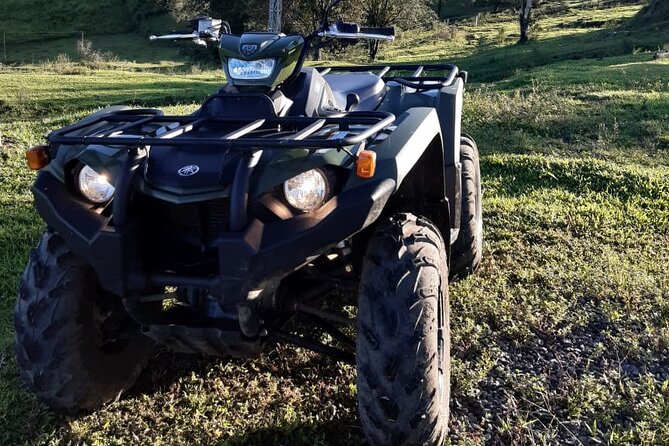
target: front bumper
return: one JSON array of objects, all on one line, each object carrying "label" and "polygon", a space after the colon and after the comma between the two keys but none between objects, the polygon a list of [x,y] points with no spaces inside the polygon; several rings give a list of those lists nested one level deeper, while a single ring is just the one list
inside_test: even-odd
[{"label": "front bumper", "polygon": [[395,181],[391,179],[374,179],[344,191],[316,212],[281,221],[266,224],[258,220],[251,220],[241,232],[223,232],[218,240],[219,275],[193,276],[178,275],[165,271],[149,271],[141,262],[139,222],[131,215],[122,227],[114,226],[113,219],[100,215],[87,203],[73,195],[65,186],[48,172],[41,172],[38,177],[33,190],[37,210],[48,225],[58,231],[75,254],[90,264],[96,270],[101,285],[105,290],[122,297],[148,290],[154,287],[169,286],[205,288],[222,299],[225,303],[233,303],[245,298],[247,293],[271,278],[283,277],[303,265],[335,244],[352,236],[376,221],[395,188]]}]

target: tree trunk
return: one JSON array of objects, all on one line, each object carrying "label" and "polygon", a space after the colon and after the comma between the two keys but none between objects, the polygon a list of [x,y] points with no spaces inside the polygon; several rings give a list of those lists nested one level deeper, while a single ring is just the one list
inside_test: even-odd
[{"label": "tree trunk", "polygon": [[276,33],[281,33],[282,9],[282,0],[269,0],[269,21],[268,28],[269,32]]},{"label": "tree trunk", "polygon": [[381,43],[377,40],[371,40],[369,43],[369,53],[370,61],[372,61],[373,62],[376,58],[379,50],[380,44]]},{"label": "tree trunk", "polygon": [[525,43],[529,41],[528,31],[531,24],[531,15],[533,4],[533,0],[522,0],[521,6],[520,17],[520,34],[521,34],[519,43]]}]

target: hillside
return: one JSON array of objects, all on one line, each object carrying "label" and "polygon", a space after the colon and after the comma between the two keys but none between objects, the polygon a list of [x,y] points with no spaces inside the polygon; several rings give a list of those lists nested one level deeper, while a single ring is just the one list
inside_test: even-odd
[{"label": "hillside", "polygon": [[431,62],[453,62],[470,71],[475,82],[487,82],[510,76],[521,70],[553,63],[563,60],[576,60],[608,57],[655,50],[669,43],[669,27],[659,27],[651,33],[645,31],[647,24],[633,20],[642,8],[640,4],[604,7],[596,7],[596,2],[588,1],[565,2],[553,13],[543,12],[534,28],[532,41],[526,45],[516,45],[519,35],[515,14],[509,11],[482,17],[477,25],[472,18],[451,26],[441,26],[438,31],[406,32],[395,43],[384,48],[380,56],[383,60],[408,62],[425,61],[426,55]]},{"label": "hillside", "polygon": [[[539,18],[532,43],[518,47],[514,14],[483,15],[477,27],[471,17],[457,24],[404,35],[380,52],[384,62],[456,61],[472,75],[465,102],[464,129],[478,140],[484,188],[485,249],[481,271],[451,287],[453,379],[449,444],[458,446],[566,444],[628,446],[669,444],[669,135],[669,61],[652,61],[653,51],[669,42],[669,28],[647,28],[633,19],[643,5],[592,1],[567,0],[556,13]],[[167,113],[187,113],[222,83],[221,71],[149,71],[166,53],[147,53],[140,35],[131,34],[99,36],[100,45],[132,44],[142,63],[101,68],[77,63],[0,67],[0,357],[0,445],[69,444],[195,444],[225,446],[285,445],[298,446],[363,446],[357,413],[354,369],[299,349],[283,346],[252,361],[181,355],[159,350],[132,392],[100,411],[68,416],[56,414],[37,402],[21,385],[12,354],[12,313],[19,278],[31,250],[45,228],[34,211],[30,187],[35,175],[25,167],[23,150],[42,141],[47,133],[109,104],[164,108]],[[349,63],[363,61],[364,55],[351,51]],[[344,290],[345,297],[354,297],[355,290]]]},{"label": "hillside", "polygon": [[[57,33],[82,32],[93,35],[106,34],[120,34],[130,32],[140,32],[148,26],[154,20],[164,17],[167,13],[152,2],[137,0],[95,0],[79,1],[57,0],[3,0],[2,11],[0,18],[0,32],[7,31],[9,42],[32,40],[40,40],[46,36],[32,35],[32,33]],[[11,33],[23,33],[18,35]]]},{"label": "hillside", "polygon": [[1,60],[4,55],[0,53],[0,62],[11,63],[37,63],[55,59],[60,55],[67,55],[70,59],[77,60],[76,44],[83,33],[86,40],[92,41],[95,49],[111,53],[116,57],[123,60],[154,64],[163,61],[173,64],[179,61],[178,50],[174,47],[150,45],[146,38],[148,34],[174,29],[176,25],[175,21],[162,9],[153,2],[138,0],[90,0],[81,2],[64,0],[3,0],[0,18],[0,34],[6,33],[6,44],[7,60]]},{"label": "hillside", "polygon": [[669,3],[664,0],[651,0],[650,4],[644,12],[648,16],[654,17],[658,20],[669,20]]}]

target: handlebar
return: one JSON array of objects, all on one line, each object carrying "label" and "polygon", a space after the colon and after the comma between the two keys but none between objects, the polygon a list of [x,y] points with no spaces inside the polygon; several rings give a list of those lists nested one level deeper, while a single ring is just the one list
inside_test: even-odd
[{"label": "handlebar", "polygon": [[226,34],[230,34],[230,27],[229,23],[219,19],[214,19],[209,17],[201,16],[192,20],[191,23],[196,29],[190,33],[181,33],[175,32],[161,36],[151,35],[148,40],[152,41],[167,40],[173,41],[178,40],[192,40],[196,43],[206,45],[207,41],[215,42],[219,40],[221,33]]},{"label": "handlebar", "polygon": [[361,27],[358,24],[339,21],[328,29],[320,31],[317,35],[320,37],[358,40],[360,39],[395,41],[394,28],[390,27],[383,28]]},{"label": "handlebar", "polygon": [[170,34],[158,36],[154,35],[149,36],[149,41],[168,40],[186,40],[199,39],[200,37],[198,32],[194,31],[193,33],[187,34]]},{"label": "handlebar", "polygon": [[[317,33],[319,37],[359,40],[357,39],[383,40],[386,41],[395,41],[395,35],[375,34],[369,32],[365,32],[353,33],[343,32],[336,30],[329,30]],[[366,28],[369,30],[377,30],[372,28]]]}]

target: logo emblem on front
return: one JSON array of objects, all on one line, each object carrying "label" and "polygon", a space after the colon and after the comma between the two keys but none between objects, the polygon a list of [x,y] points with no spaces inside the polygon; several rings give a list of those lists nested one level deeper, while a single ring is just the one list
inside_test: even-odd
[{"label": "logo emblem on front", "polygon": [[196,165],[189,165],[181,168],[177,172],[179,176],[186,177],[192,176],[196,174],[200,171],[200,167]]},{"label": "logo emblem on front", "polygon": [[252,44],[248,45],[242,45],[241,47],[241,51],[244,56],[250,56],[257,52],[258,50],[258,45]]}]

